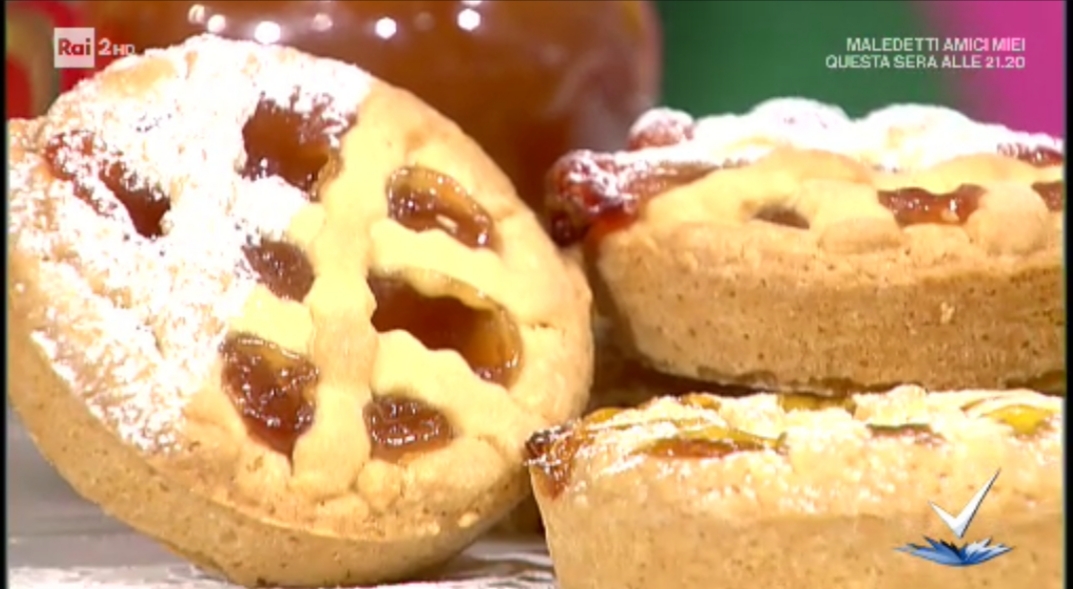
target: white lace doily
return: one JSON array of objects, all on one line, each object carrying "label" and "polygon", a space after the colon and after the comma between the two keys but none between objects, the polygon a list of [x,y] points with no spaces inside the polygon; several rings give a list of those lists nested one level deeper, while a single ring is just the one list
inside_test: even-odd
[{"label": "white lace doily", "polygon": [[[516,546],[486,542],[478,544],[446,567],[437,580],[381,586],[377,589],[555,589],[550,560],[539,546],[532,543],[520,544]],[[178,564],[162,564],[124,567],[93,567],[59,568],[17,567],[9,570],[8,585],[15,589],[230,589],[235,587],[188,565]]]}]

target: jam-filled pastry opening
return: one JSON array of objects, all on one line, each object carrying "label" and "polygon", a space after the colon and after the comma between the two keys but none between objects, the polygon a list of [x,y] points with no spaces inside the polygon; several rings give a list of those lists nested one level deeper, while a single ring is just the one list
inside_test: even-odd
[{"label": "jam-filled pastry opening", "polygon": [[229,336],[223,343],[220,351],[223,364],[222,375],[224,387],[253,437],[273,450],[290,458],[298,438],[313,424],[314,408],[311,398],[311,390],[318,383],[319,371],[310,360],[299,354],[286,350],[274,343],[250,334],[240,333]]},{"label": "jam-filled pastry opening", "polygon": [[549,430],[538,431],[525,442],[526,465],[537,468],[541,476],[536,481],[551,497],[556,497],[564,491],[571,478],[575,456],[585,442],[580,434],[575,435],[574,431],[567,427],[560,427]]},{"label": "jam-filled pastry opening", "polygon": [[276,296],[285,300],[302,301],[311,289],[315,278],[313,266],[308,257],[300,248],[292,244],[281,241],[262,239],[260,241],[246,245],[243,249],[244,256],[250,267],[263,285]]},{"label": "jam-filled pastry opening", "polygon": [[[783,450],[785,438],[766,438],[732,427],[714,424],[701,419],[670,420],[680,429],[675,435],[653,440],[636,449],[635,453],[664,458],[716,458],[739,452],[770,450]],[[607,423],[629,409],[617,408],[604,408],[591,413],[583,418],[571,433],[573,437],[585,443],[597,432],[609,429],[625,429],[632,426],[628,423],[617,426]],[[694,393],[676,397],[676,402],[683,406],[718,412],[722,405],[717,397]]]},{"label": "jam-filled pastry opening", "polygon": [[640,160],[624,162],[612,155],[582,151],[569,154],[559,159],[547,174],[546,220],[549,233],[555,242],[564,246],[586,239],[596,238],[611,230],[628,225],[635,220],[647,200],[674,188],[690,184],[717,170],[740,165],[734,161],[719,165],[708,162],[665,162]]},{"label": "jam-filled pastry opening", "polygon": [[487,381],[499,384],[507,388],[513,383],[521,367],[522,345],[517,328],[505,310],[494,305],[486,309],[474,309],[463,303],[462,299],[475,299],[479,296],[474,287],[454,280],[444,279],[445,293],[439,296],[426,296],[400,278],[389,276],[369,276],[368,284],[376,300],[376,308],[372,317],[372,324],[377,331],[383,333],[396,330],[407,331],[430,350],[453,350],[460,354],[475,374]]},{"label": "jam-filled pastry opening", "polygon": [[[98,214],[106,218],[121,219],[123,215],[119,211],[121,206],[137,234],[150,239],[163,235],[162,222],[171,205],[169,197],[157,187],[149,184],[128,169],[123,162],[121,155],[110,150],[89,131],[70,131],[50,138],[45,147],[44,158],[56,178],[73,183],[75,196],[90,206]],[[96,191],[97,185],[102,185],[114,196],[115,200],[110,199]]]},{"label": "jam-filled pastry opening", "polygon": [[299,98],[296,92],[291,98],[289,107],[262,97],[253,114],[243,126],[242,132],[247,161],[241,170],[242,176],[253,180],[276,176],[304,192],[310,200],[317,200],[317,187],[324,180],[322,172],[332,168],[329,164],[338,149],[340,137],[355,121],[352,115],[342,122],[332,110],[332,101],[327,97],[321,96],[303,99],[312,101],[311,108],[297,109]]},{"label": "jam-filled pastry opening", "polygon": [[494,220],[453,177],[422,166],[408,166],[399,169],[390,176],[386,188],[390,218],[411,230],[418,232],[437,230],[443,231],[467,247],[498,249],[498,240]]},{"label": "jam-filled pastry opening", "polygon": [[896,221],[903,226],[922,224],[963,224],[979,206],[980,199],[984,193],[984,189],[976,185],[964,184],[950,192],[938,194],[919,187],[908,187],[891,190],[878,191],[877,195],[881,204],[893,213]]},{"label": "jam-filled pastry opening", "polygon": [[[949,193],[937,194],[918,187],[907,187],[889,191],[878,191],[879,202],[891,211],[900,225],[905,226],[917,224],[963,224],[979,206],[979,201],[984,192],[983,188],[970,184],[963,184]],[[1063,165],[1065,155],[1055,149],[1014,144],[999,147],[998,153],[1040,168]],[[1051,212],[1061,212],[1064,208],[1064,180],[1034,183],[1031,187],[1040,197]]]},{"label": "jam-filled pastry opening", "polygon": [[643,454],[659,458],[720,458],[742,452],[753,452],[769,450],[783,450],[784,440],[767,438],[733,428],[714,425],[681,432],[675,436],[656,440],[641,447],[637,452]]},{"label": "jam-filled pastry opening", "polygon": [[430,452],[447,446],[456,436],[454,429],[445,415],[423,401],[402,395],[387,395],[374,398],[363,410],[363,419],[370,438],[372,458],[392,462],[399,462],[405,455]]},{"label": "jam-filled pastry opening", "polygon": [[762,208],[753,215],[753,219],[790,228],[807,230],[810,226],[809,221],[802,215],[794,209],[782,206],[768,206]]}]

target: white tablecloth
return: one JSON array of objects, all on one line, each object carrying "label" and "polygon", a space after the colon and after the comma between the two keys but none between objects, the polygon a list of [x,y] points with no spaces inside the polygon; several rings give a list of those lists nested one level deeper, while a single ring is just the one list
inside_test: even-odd
[{"label": "white tablecloth", "polygon": [[[104,515],[95,507],[76,496],[39,456],[21,428],[9,414],[8,419],[7,480],[9,586],[15,589],[225,589],[233,587],[187,565],[158,546]],[[395,589],[554,589],[551,564],[540,539],[495,538],[482,541],[445,567],[436,580],[390,586]]]}]

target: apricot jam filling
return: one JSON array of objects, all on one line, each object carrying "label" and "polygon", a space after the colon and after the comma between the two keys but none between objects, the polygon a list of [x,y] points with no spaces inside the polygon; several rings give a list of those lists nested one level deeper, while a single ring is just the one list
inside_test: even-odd
[{"label": "apricot jam filling", "polygon": [[784,449],[785,437],[774,439],[758,436],[735,428],[710,425],[702,428],[685,430],[672,437],[657,440],[642,447],[638,453],[660,458],[721,458],[737,453],[770,450],[780,451]]},{"label": "apricot jam filling", "polygon": [[574,459],[583,442],[567,428],[555,428],[537,432],[526,441],[525,447],[526,465],[536,469],[539,474],[536,481],[547,495],[554,498],[560,495],[569,483],[572,473]]},{"label": "apricot jam filling", "polygon": [[797,393],[779,394],[777,401],[778,405],[784,412],[805,411],[818,411],[835,408],[843,410],[852,415],[856,413],[857,407],[856,402],[850,397],[830,397]]},{"label": "apricot jam filling", "polygon": [[445,292],[439,296],[426,296],[400,278],[388,276],[370,276],[367,281],[376,301],[376,308],[372,317],[373,328],[382,333],[397,330],[407,331],[430,350],[453,350],[459,353],[476,375],[485,380],[510,388],[521,368],[522,344],[517,328],[505,310],[492,304],[488,309],[472,309],[461,301],[482,298],[473,286],[454,280],[444,278]]},{"label": "apricot jam filling", "polygon": [[[577,453],[585,446],[591,444],[599,433],[614,430],[620,431],[639,426],[652,426],[658,424],[673,424],[678,430],[674,435],[651,440],[634,449],[630,454],[669,459],[692,459],[723,458],[736,453],[770,450],[780,452],[785,450],[785,436],[766,438],[728,426],[716,424],[705,418],[658,419],[641,422],[607,423],[626,409],[606,408],[595,411],[571,425],[536,433],[526,443],[527,464],[537,469],[543,490],[551,497],[559,496],[569,482]],[[704,395],[690,394],[679,399],[680,404],[701,409],[718,409],[719,401]]]},{"label": "apricot jam filling", "polygon": [[990,398],[984,398],[967,404],[962,407],[962,411],[971,414],[978,414],[983,417],[1010,427],[1018,437],[1030,437],[1042,433],[1053,426],[1058,413],[1051,409],[1020,403],[1009,404],[987,410],[981,411],[981,406],[996,399]]},{"label": "apricot jam filling", "polygon": [[1053,425],[1056,412],[1041,408],[1020,404],[1015,404],[998,408],[983,414],[987,418],[1007,425],[1020,437],[1029,437],[1040,433]]},{"label": "apricot jam filling", "polygon": [[243,251],[245,258],[261,283],[276,296],[285,300],[302,301],[311,289],[315,276],[312,264],[302,250],[296,246],[285,242],[263,239],[257,243],[244,246]]},{"label": "apricot jam filling", "polygon": [[878,191],[877,195],[881,204],[893,213],[897,222],[902,226],[918,224],[962,224],[978,209],[980,198],[985,193],[981,187],[973,185],[962,185],[948,193],[934,193],[919,187],[910,187],[893,190]]},{"label": "apricot jam filling", "polygon": [[364,421],[371,440],[371,454],[373,458],[391,462],[398,462],[408,454],[429,452],[446,446],[455,438],[455,433],[449,421],[442,413],[420,400],[397,395],[390,395],[375,398],[363,410]]},{"label": "apricot jam filling", "polygon": [[456,180],[442,173],[421,166],[408,166],[398,170],[389,178],[386,189],[388,200],[390,218],[413,231],[441,230],[467,247],[498,249],[498,240],[493,219]]},{"label": "apricot jam filling", "polygon": [[342,120],[333,112],[331,99],[323,96],[312,99],[312,108],[298,110],[299,95],[295,94],[291,98],[289,107],[261,98],[253,114],[243,126],[242,133],[247,158],[241,172],[244,177],[254,180],[276,175],[305,193],[310,200],[317,200],[316,189],[324,179],[322,172],[332,168],[328,164],[335,155],[342,135],[357,120],[353,115]]},{"label": "apricot jam filling", "polygon": [[318,383],[319,371],[305,356],[286,350],[274,343],[249,334],[241,333],[229,336],[221,347],[223,385],[251,434],[258,440],[273,450],[290,457],[298,438],[313,424],[314,411],[310,391]]},{"label": "apricot jam filling", "polygon": [[[549,234],[562,247],[581,242],[594,246],[609,233],[626,227],[636,220],[645,204],[670,189],[689,184],[710,173],[723,169],[742,166],[741,162],[728,163],[671,161],[654,152],[647,160],[632,152],[648,148],[667,148],[691,141],[694,127],[687,121],[668,118],[635,130],[630,140],[631,153],[615,155],[578,151],[565,155],[548,171],[545,213]],[[908,187],[877,192],[879,202],[891,212],[901,226],[921,224],[962,224],[977,209],[984,190],[978,186],[966,184],[948,193],[934,193],[919,187]],[[1042,168],[1063,164],[1065,156],[1057,150],[1016,145],[1000,147],[999,153]],[[758,220],[798,229],[808,229],[809,223],[799,212],[780,208],[763,209],[753,217]],[[1033,188],[1051,211],[1061,211],[1064,206],[1064,181],[1033,184]]]},{"label": "apricot jam filling", "polygon": [[[122,155],[107,148],[91,132],[79,130],[60,134],[49,139],[44,149],[44,159],[54,175],[61,180],[73,182],[75,196],[88,204],[98,214],[107,218],[121,218],[118,208],[122,207],[136,232],[141,236],[152,239],[163,235],[162,221],[171,204],[168,196],[156,187],[146,183],[126,167],[122,160]],[[119,204],[95,194],[91,179],[96,179],[114,195]]]}]

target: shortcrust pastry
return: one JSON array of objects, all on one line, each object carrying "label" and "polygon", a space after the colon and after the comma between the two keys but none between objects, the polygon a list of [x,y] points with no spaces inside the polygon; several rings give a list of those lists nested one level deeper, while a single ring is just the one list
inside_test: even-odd
[{"label": "shortcrust pastry", "polygon": [[[638,406],[659,396],[682,395],[701,389],[722,395],[735,395],[742,396],[756,392],[738,387],[717,387],[697,381],[653,371],[626,354],[607,338],[608,334],[605,321],[598,319],[594,321],[596,346],[594,376],[587,413],[608,408],[630,408]],[[535,501],[528,497],[497,527],[498,531],[519,534],[543,533],[543,526]]]},{"label": "shortcrust pastry", "polygon": [[[982,586],[1058,589],[1062,581],[1062,399],[1024,390],[927,393],[917,386],[902,386],[890,392],[837,398],[764,394],[732,399],[703,394],[658,399],[636,410],[597,412],[576,423],[534,435],[529,444],[531,474],[561,589],[709,589],[715,587],[882,589],[975,589]],[[897,551],[908,544],[927,545],[923,536],[960,545],[986,539],[1014,550],[982,566],[950,569]],[[964,539],[955,538],[930,507],[930,501],[955,514],[996,472],[1000,472]]]},{"label": "shortcrust pastry", "polygon": [[629,151],[614,153],[575,152],[564,156],[549,173],[548,222],[559,244],[584,243],[600,308],[615,320],[619,338],[656,369],[690,378],[767,389],[837,392],[887,389],[906,381],[935,389],[1028,387],[1064,391],[1065,376],[1062,250],[1064,191],[1062,141],[971,121],[958,113],[938,107],[891,106],[854,121],[835,108],[799,99],[778,99],[761,104],[748,114],[694,119],[681,111],[659,110],[646,114],[634,127]]},{"label": "shortcrust pastry", "polygon": [[410,95],[349,66],[277,47],[198,36],[179,46],[121,60],[59,99],[42,119],[9,121],[9,397],[39,447],[81,494],[196,563],[245,585],[324,586],[373,583],[408,576],[461,550],[529,492],[521,452],[530,433],[578,415],[585,406],[592,368],[589,291],[581,271],[561,256],[500,171],[457,127]]}]

